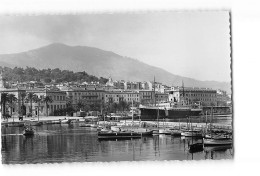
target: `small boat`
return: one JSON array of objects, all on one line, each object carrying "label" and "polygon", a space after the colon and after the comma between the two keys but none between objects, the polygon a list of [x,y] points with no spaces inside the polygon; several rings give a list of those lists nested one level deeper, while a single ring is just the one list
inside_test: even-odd
[{"label": "small boat", "polygon": [[174,136],[179,136],[177,137],[181,136],[182,131],[178,130],[171,130],[171,135]]},{"label": "small boat", "polygon": [[122,138],[120,139],[135,138],[141,138],[141,134],[133,132],[115,132],[111,131],[107,132],[104,132],[100,131],[102,132],[98,132],[98,138],[101,139],[105,139],[103,138],[110,139],[117,139]]},{"label": "small boat", "polygon": [[192,153],[203,151],[203,143],[196,143],[189,145],[189,152]]},{"label": "small boat", "polygon": [[66,119],[61,119],[60,122],[62,124],[70,124],[72,120],[70,119],[68,119],[64,118]]},{"label": "small boat", "polygon": [[35,121],[31,121],[30,124],[32,126],[42,126],[43,124],[43,122]]},{"label": "small boat", "polygon": [[99,126],[96,124],[90,124],[90,127],[93,128],[97,128]]},{"label": "small boat", "polygon": [[81,123],[80,122],[79,127],[91,127],[91,124],[85,123]]},{"label": "small boat", "polygon": [[34,135],[35,131],[34,130],[31,126],[25,126],[25,128],[23,132],[23,135],[28,136]]},{"label": "small boat", "polygon": [[24,125],[24,123],[14,123],[14,122],[6,125],[9,127],[23,127]]},{"label": "small boat", "polygon": [[164,128],[163,129],[159,129],[159,134],[171,135],[172,131],[171,133],[171,130]]},{"label": "small boat", "polygon": [[230,138],[214,138],[206,139],[208,138],[203,138],[203,142],[204,146],[209,146],[224,145],[232,145],[233,143],[232,139]]},{"label": "small boat", "polygon": [[232,145],[219,145],[217,146],[204,146],[204,151],[208,152],[215,151],[225,151],[229,149],[232,149]]},{"label": "small boat", "polygon": [[140,134],[142,136],[152,136],[153,134],[153,130],[148,129],[144,128],[132,128],[134,129],[129,129],[129,131]]},{"label": "small boat", "polygon": [[201,131],[193,130],[188,130],[181,132],[181,136],[190,137],[202,137],[202,132]]}]

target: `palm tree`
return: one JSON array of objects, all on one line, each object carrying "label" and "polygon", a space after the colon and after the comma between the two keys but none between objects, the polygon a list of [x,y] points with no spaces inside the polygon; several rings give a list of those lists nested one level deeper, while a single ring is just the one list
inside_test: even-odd
[{"label": "palm tree", "polygon": [[29,102],[30,102],[30,112],[32,115],[32,106],[33,100],[34,100],[36,95],[32,92],[28,92],[30,93],[27,93],[26,97],[26,101]]},{"label": "palm tree", "polygon": [[39,119],[40,113],[39,115],[40,106],[43,101],[43,98],[42,97],[34,96],[33,98],[33,102],[37,103],[38,106],[37,111],[38,121],[39,123]]},{"label": "palm tree", "polygon": [[44,104],[45,102],[46,108],[46,114],[48,117],[48,110],[49,106],[48,103],[52,103],[53,101],[51,97],[49,96],[45,96],[43,99]]},{"label": "palm tree", "polygon": [[24,92],[23,92],[19,95],[21,96],[22,106],[21,105],[22,109],[21,107],[21,113],[20,111],[21,115],[24,115],[25,111],[24,113],[25,109],[24,111],[24,102],[26,97],[26,93]]},{"label": "palm tree", "polygon": [[1,103],[0,101],[1,105],[2,109],[1,107],[2,110],[2,114],[4,118],[6,114],[6,104],[8,101],[8,93],[1,93]]},{"label": "palm tree", "polygon": [[[12,113],[10,114],[12,118],[13,106],[16,101],[17,103],[17,99],[14,94],[8,94],[8,100],[9,108],[12,110],[10,112]],[[14,121],[14,116],[13,118],[13,123]]]}]

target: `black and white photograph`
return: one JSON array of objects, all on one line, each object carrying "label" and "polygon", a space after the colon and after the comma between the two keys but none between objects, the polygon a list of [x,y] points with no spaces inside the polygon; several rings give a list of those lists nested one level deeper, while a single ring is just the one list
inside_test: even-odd
[{"label": "black and white photograph", "polygon": [[1,159],[3,165],[14,164],[78,163],[95,162],[150,161],[234,160],[234,128],[232,72],[232,34],[231,30],[232,12],[228,10],[212,10],[205,10],[139,11],[110,13],[104,12],[96,13],[12,15],[0,15],[0,62],[1,124]]}]

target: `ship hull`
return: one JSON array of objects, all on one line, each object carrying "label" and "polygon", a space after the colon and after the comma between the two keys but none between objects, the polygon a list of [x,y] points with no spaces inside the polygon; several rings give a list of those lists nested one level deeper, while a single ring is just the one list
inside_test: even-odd
[{"label": "ship hull", "polygon": [[[173,121],[175,120],[182,119],[193,116],[195,117],[199,117],[202,110],[196,109],[168,109],[170,110],[159,109],[159,120]],[[149,121],[153,121],[157,120],[158,113],[158,109],[154,108],[140,108],[141,113],[140,116],[141,120]]]}]

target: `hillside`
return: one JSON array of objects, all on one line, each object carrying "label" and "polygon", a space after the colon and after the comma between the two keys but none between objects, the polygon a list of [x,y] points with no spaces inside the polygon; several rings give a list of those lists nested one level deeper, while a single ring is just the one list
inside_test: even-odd
[{"label": "hillside", "polygon": [[213,81],[201,81],[193,79],[172,74],[160,68],[149,65],[132,58],[124,57],[112,52],[103,50],[96,48],[84,46],[70,46],[58,43],[55,43],[50,45],[25,52],[13,54],[6,54],[0,55],[0,64],[14,67],[15,66],[24,67],[28,66],[40,69],[51,68],[51,69],[58,68],[65,70],[70,70],[75,72],[86,71],[88,74],[106,78],[110,76],[115,80],[144,81],[153,80],[154,75],[156,77],[156,81],[161,82],[170,86],[173,85],[181,85],[182,79],[186,86],[199,87],[206,87],[226,90],[229,94],[231,91],[231,87],[230,83]]}]

